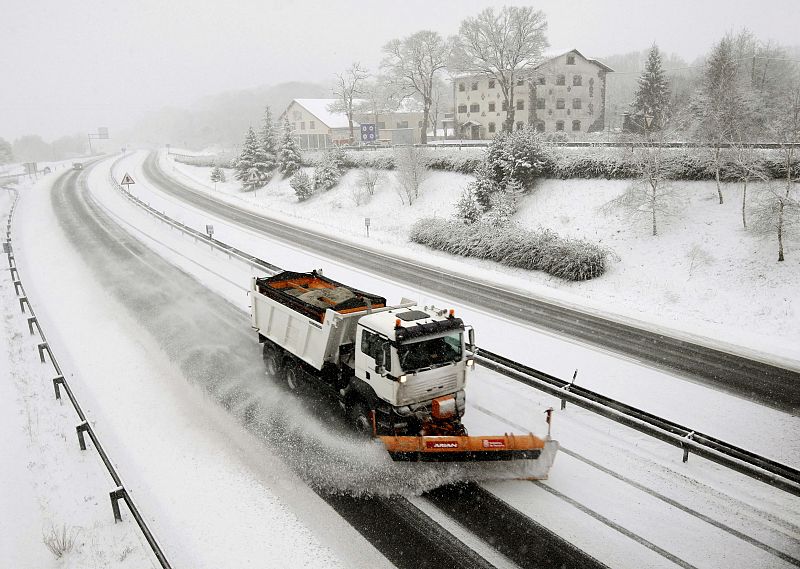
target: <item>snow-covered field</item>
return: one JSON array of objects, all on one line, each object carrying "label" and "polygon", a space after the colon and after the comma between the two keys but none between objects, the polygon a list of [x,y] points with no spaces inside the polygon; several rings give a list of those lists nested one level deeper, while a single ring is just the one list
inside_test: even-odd
[{"label": "snow-covered field", "polygon": [[[534,193],[524,198],[515,220],[524,227],[547,227],[564,236],[587,239],[611,248],[619,258],[602,278],[580,283],[565,282],[542,273],[509,268],[491,262],[447,256],[408,241],[408,227],[422,216],[450,217],[461,191],[472,178],[459,173],[433,172],[423,186],[422,197],[411,206],[401,204],[393,172],[387,172],[373,197],[359,206],[355,202],[358,171],[348,171],[334,189],[299,204],[287,180],[277,179],[255,192],[242,193],[230,170],[226,170],[227,182],[215,185],[209,181],[210,169],[178,163],[161,153],[163,168],[182,182],[261,213],[308,225],[363,244],[382,248],[535,295],[630,320],[642,326],[657,329],[800,370],[800,237],[785,242],[787,261],[778,264],[775,237],[761,238],[741,228],[741,187],[736,184],[724,184],[725,205],[718,205],[714,182],[684,182],[674,184],[680,207],[676,214],[660,223],[660,235],[653,237],[646,222],[638,225],[619,213],[603,214],[600,207],[627,189],[628,182],[603,180],[542,180]],[[752,183],[748,190],[751,201],[762,187]],[[366,235],[365,217],[370,219],[369,239]]]}]

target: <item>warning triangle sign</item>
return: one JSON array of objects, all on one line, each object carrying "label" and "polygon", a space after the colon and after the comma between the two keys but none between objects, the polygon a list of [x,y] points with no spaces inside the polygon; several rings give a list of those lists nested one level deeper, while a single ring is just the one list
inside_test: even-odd
[{"label": "warning triangle sign", "polygon": [[128,185],[135,184],[135,183],[131,176],[127,173],[126,172],[120,184],[123,185]]}]

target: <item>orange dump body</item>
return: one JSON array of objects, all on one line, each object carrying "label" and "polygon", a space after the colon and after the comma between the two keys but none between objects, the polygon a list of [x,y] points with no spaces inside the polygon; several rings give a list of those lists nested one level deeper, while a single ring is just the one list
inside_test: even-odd
[{"label": "orange dump body", "polygon": [[539,458],[545,446],[544,440],[532,434],[523,435],[505,434],[501,436],[379,436],[393,460],[413,462],[462,462],[534,460]]}]

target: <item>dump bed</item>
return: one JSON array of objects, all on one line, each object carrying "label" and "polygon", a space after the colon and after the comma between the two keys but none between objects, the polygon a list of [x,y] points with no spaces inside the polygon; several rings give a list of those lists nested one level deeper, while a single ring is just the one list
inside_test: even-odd
[{"label": "dump bed", "polygon": [[340,347],[354,343],[357,322],[361,315],[376,309],[384,309],[386,302],[385,298],[360,291],[324,277],[316,272],[300,273],[286,271],[270,277],[253,278],[251,288],[252,306],[251,317],[253,327],[262,335],[319,370],[327,361],[339,365]]}]

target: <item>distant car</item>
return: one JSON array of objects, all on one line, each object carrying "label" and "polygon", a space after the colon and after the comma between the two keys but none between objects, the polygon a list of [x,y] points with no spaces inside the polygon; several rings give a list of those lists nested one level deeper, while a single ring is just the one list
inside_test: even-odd
[{"label": "distant car", "polygon": [[83,168],[83,164],[79,162],[75,162],[74,164],[73,162],[73,170],[82,170]]}]

